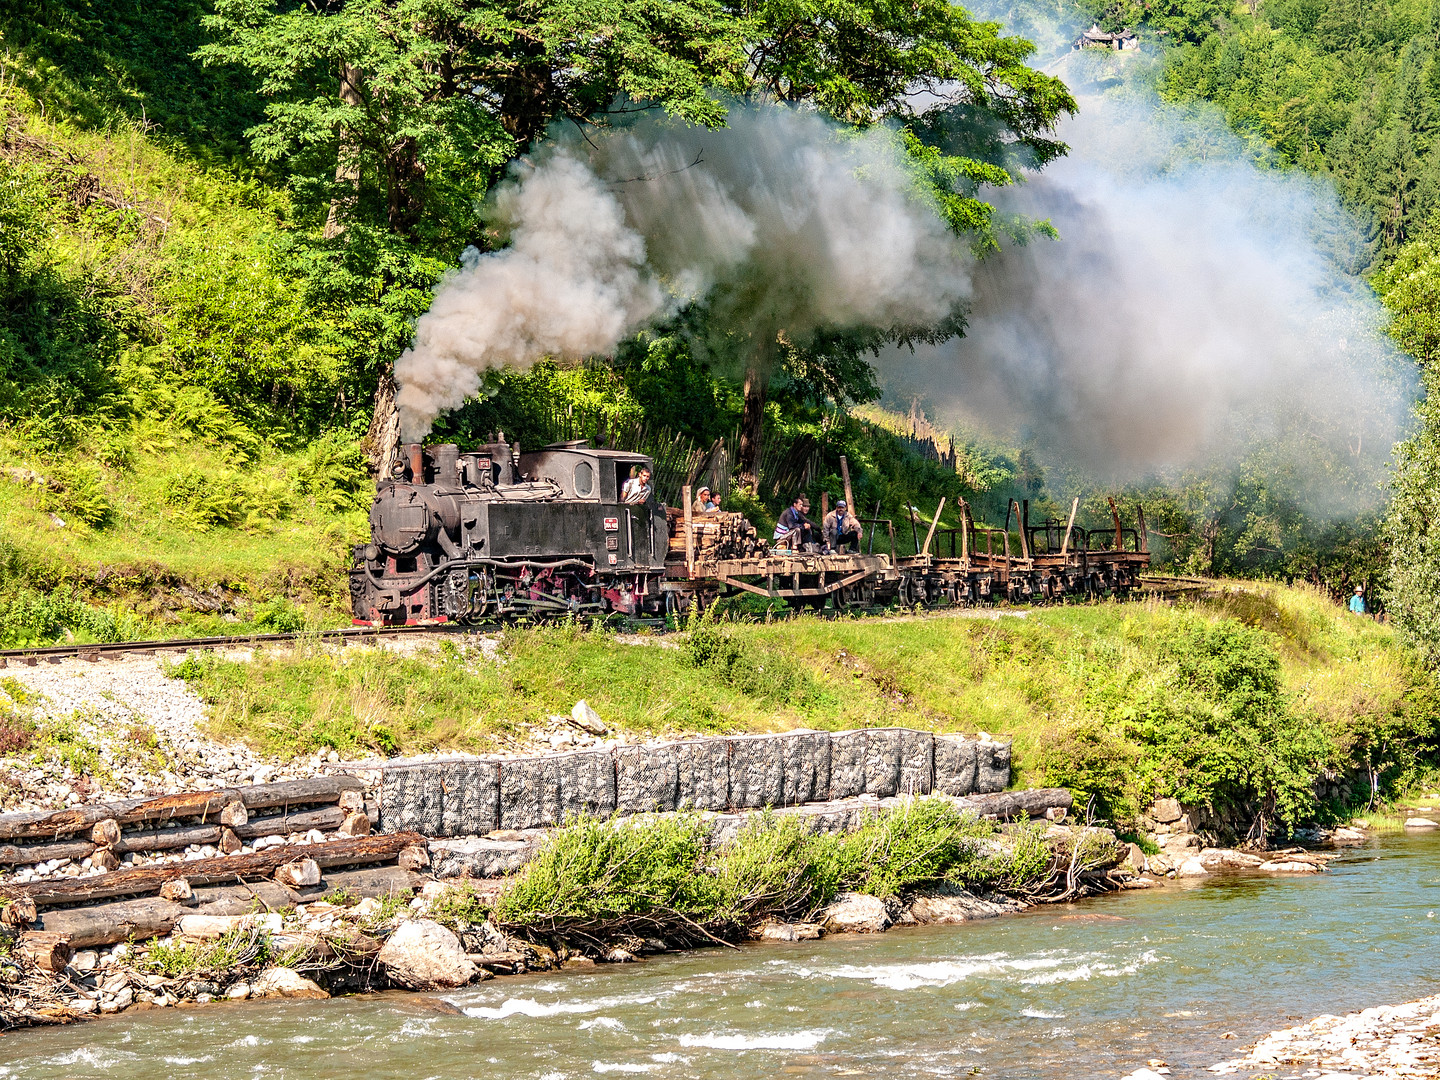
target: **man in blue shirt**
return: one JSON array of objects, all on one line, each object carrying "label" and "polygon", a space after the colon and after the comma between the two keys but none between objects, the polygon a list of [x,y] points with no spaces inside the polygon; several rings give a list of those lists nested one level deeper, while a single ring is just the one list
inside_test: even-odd
[{"label": "man in blue shirt", "polygon": [[1350,598],[1349,605],[1349,610],[1354,613],[1363,615],[1367,613],[1367,609],[1366,602],[1364,598],[1364,587],[1361,585],[1355,588],[1354,595]]}]

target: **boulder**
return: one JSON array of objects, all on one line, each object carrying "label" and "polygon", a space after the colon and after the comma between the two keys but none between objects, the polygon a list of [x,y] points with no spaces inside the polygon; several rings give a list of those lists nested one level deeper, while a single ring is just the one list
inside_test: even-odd
[{"label": "boulder", "polygon": [[467,959],[460,939],[448,929],[431,920],[413,920],[402,925],[385,943],[378,955],[377,960],[386,970],[392,982],[412,990],[451,989],[465,985],[476,975],[477,965]]},{"label": "boulder", "polygon": [[1147,857],[1139,845],[1132,842],[1127,845],[1127,854],[1125,862],[1135,873],[1144,873],[1148,868]]},{"label": "boulder", "polygon": [[817,923],[791,923],[780,921],[770,921],[763,924],[756,935],[759,940],[777,942],[791,942],[817,939],[822,936],[823,928]]},{"label": "boulder", "polygon": [[1416,816],[1405,819],[1404,828],[1415,830],[1427,830],[1440,828],[1440,823],[1428,818]]},{"label": "boulder", "polygon": [[1178,800],[1171,798],[1160,798],[1155,800],[1151,812],[1151,816],[1157,823],[1168,824],[1179,821],[1183,814],[1183,810]]},{"label": "boulder", "polygon": [[254,997],[273,997],[321,999],[331,996],[317,984],[289,968],[280,967],[267,970],[250,984],[250,995]]},{"label": "boulder", "polygon": [[934,789],[944,794],[959,797],[975,793],[977,778],[977,740],[960,736],[937,735],[934,739]]},{"label": "boulder", "polygon": [[928,894],[917,896],[910,905],[909,912],[915,923],[922,925],[941,924],[953,924],[974,920],[991,918],[1021,910],[1026,906],[1014,900],[996,901],[986,900],[959,888],[940,893]]},{"label": "boulder", "polygon": [[1210,872],[1198,857],[1191,857],[1183,860],[1176,869],[1177,877],[1191,877],[1208,876]]},{"label": "boulder", "polygon": [[1204,848],[1197,857],[1207,869],[1248,869],[1258,867],[1265,861],[1261,857],[1231,849]]},{"label": "boulder", "polygon": [[582,699],[575,704],[570,715],[571,722],[577,727],[591,735],[602,736],[608,734],[608,728],[596,711],[590,706],[586,700]]},{"label": "boulder", "polygon": [[1171,856],[1163,851],[1157,854],[1147,856],[1148,872],[1160,875],[1167,874],[1175,870],[1175,863]]},{"label": "boulder", "polygon": [[884,931],[891,923],[885,904],[877,897],[845,891],[817,914],[817,921],[829,933],[871,933]]},{"label": "boulder", "polygon": [[1283,858],[1260,864],[1259,869],[1269,872],[1310,874],[1322,872],[1322,868],[1312,863],[1298,860],[1288,860]]}]

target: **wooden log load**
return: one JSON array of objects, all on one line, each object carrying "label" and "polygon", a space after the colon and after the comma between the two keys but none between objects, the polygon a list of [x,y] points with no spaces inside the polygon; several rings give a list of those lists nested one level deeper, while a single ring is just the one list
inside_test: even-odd
[{"label": "wooden log load", "polygon": [[392,861],[406,846],[426,844],[426,840],[417,833],[399,833],[333,841],[308,846],[279,846],[249,855],[236,855],[153,865],[95,876],[57,879],[0,886],[0,896],[9,898],[30,897],[39,907],[85,903],[100,899],[156,892],[164,882],[182,877],[194,885],[218,884],[270,876],[280,866],[299,859],[312,859],[322,868]]},{"label": "wooden log load", "polygon": [[112,819],[122,826],[144,822],[191,818],[210,819],[219,824],[222,811],[232,802],[241,802],[247,811],[338,802],[343,792],[362,790],[364,785],[358,778],[346,774],[284,782],[83,805],[59,811],[30,811],[0,815],[0,840],[31,839],[51,839],[90,831],[99,822]]}]

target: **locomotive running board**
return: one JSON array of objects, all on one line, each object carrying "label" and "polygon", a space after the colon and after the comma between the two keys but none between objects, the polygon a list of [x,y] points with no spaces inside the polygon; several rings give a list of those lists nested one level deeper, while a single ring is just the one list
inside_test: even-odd
[{"label": "locomotive running board", "polygon": [[771,599],[810,598],[825,596],[856,583],[870,576],[872,572],[867,570],[855,573],[821,588],[807,589],[783,589],[769,590],[737,580],[725,575],[720,575],[716,580],[723,584]]}]

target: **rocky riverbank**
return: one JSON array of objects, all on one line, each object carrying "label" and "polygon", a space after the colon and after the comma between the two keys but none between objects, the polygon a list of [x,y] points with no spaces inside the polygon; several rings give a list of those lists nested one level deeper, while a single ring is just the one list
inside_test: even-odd
[{"label": "rocky riverbank", "polygon": [[[1217,1063],[1209,1070],[1219,1075],[1285,1074],[1300,1077],[1366,1077],[1370,1080],[1396,1080],[1440,1076],[1440,994],[1398,1005],[1376,1007],[1343,1016],[1323,1015],[1304,1024],[1271,1033],[1241,1057]],[[1132,1080],[1147,1080],[1146,1071],[1132,1075]]]}]

